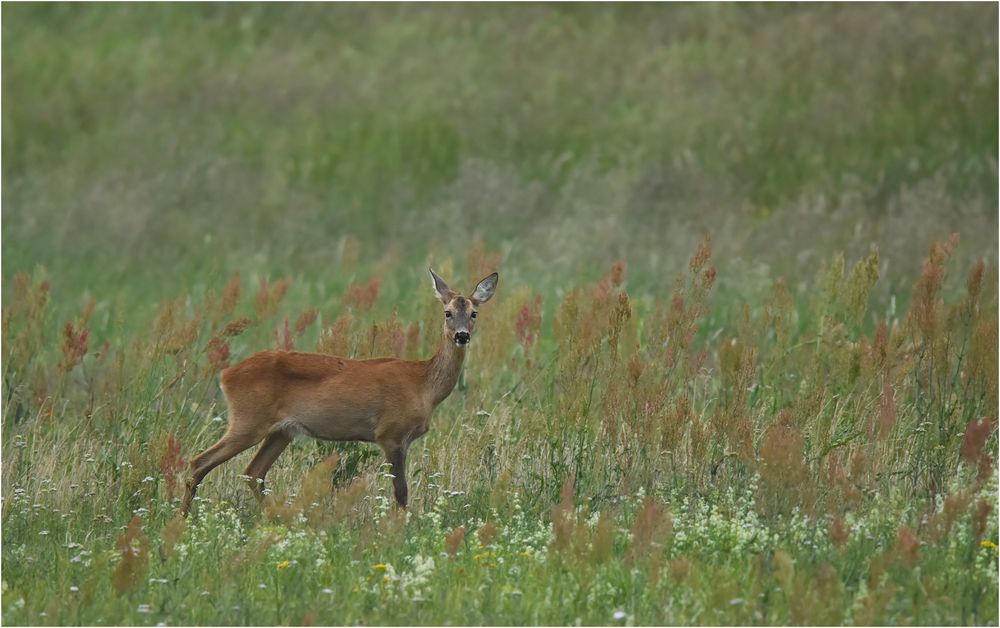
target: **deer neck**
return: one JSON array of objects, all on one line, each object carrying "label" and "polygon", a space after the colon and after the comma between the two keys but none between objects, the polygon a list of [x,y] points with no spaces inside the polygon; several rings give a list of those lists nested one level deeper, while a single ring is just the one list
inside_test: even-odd
[{"label": "deer neck", "polygon": [[436,406],[449,396],[456,384],[462,368],[466,353],[466,347],[456,345],[446,334],[442,334],[441,344],[437,352],[431,359],[429,363],[427,384],[433,404]]}]

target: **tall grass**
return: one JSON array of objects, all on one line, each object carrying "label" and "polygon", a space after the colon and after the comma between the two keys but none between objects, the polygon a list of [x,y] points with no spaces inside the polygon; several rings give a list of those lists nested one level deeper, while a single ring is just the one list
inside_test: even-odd
[{"label": "tall grass", "polygon": [[[379,277],[364,280],[310,312],[293,305],[309,288],[284,279],[249,287],[238,276],[217,288],[168,300],[143,332],[91,347],[90,330],[114,325],[118,314],[89,304],[65,326],[48,317],[48,286],[41,278],[18,275],[16,296],[4,311],[4,546],[4,621],[38,623],[189,622],[481,622],[610,623],[617,609],[637,623],[779,623],[904,622],[985,623],[996,621],[996,296],[983,298],[984,265],[970,268],[962,297],[942,301],[956,241],[934,244],[916,278],[910,310],[893,315],[869,311],[868,296],[879,278],[875,254],[848,268],[840,255],[830,260],[806,317],[778,280],[769,300],[724,334],[703,333],[716,275],[708,239],[697,247],[670,295],[643,300],[629,293],[624,259],[594,283],[577,286],[560,298],[508,283],[486,310],[462,382],[434,419],[432,432],[414,446],[412,512],[391,509],[388,476],[374,447],[298,443],[276,466],[268,504],[261,512],[237,478],[239,459],[212,478],[199,498],[200,515],[185,523],[176,514],[184,461],[216,438],[224,426],[217,370],[260,347],[332,350],[348,355],[426,355],[436,338],[436,313],[430,293],[387,315]],[[490,255],[479,247],[466,265],[474,268]],[[553,320],[536,313],[555,298]],[[874,331],[859,322],[877,318]]]}]

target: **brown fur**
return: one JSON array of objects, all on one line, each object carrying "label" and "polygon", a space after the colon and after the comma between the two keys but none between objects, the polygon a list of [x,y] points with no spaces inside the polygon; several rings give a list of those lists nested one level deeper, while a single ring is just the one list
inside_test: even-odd
[{"label": "brown fur", "polygon": [[[404,508],[408,502],[404,460],[410,444],[428,431],[432,412],[451,392],[459,377],[467,348],[455,342],[456,329],[471,333],[474,323],[472,301],[445,288],[446,307],[453,315],[445,319],[440,349],[430,360],[416,361],[387,358],[356,360],[314,353],[271,351],[257,353],[222,372],[221,385],[229,407],[229,426],[222,439],[192,460],[192,478],[188,483],[181,511],[187,515],[197,486],[213,468],[263,440],[263,444],[245,471],[257,495],[261,497],[264,475],[296,434],[304,433],[315,438],[336,441],[365,441],[380,444],[393,468],[396,501]],[[492,283],[487,300],[496,284],[495,274],[490,276]]]}]

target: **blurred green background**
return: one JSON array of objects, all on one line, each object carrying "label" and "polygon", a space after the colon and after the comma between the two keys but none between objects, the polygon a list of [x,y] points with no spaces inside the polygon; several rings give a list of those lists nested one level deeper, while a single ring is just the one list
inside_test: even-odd
[{"label": "blurred green background", "polygon": [[[854,260],[876,245],[881,253],[880,298],[909,286],[931,241],[959,231],[962,260],[985,256],[993,269],[997,258],[997,5],[949,4],[366,5],[12,4],[3,5],[3,275],[44,267],[53,286],[54,304],[78,305],[85,294],[113,294],[139,309],[196,285],[217,285],[233,270],[248,276],[287,276],[343,287],[343,248],[360,244],[361,269],[391,258],[400,281],[424,281],[424,266],[448,254],[459,261],[476,240],[503,254],[503,273],[546,290],[597,277],[618,257],[629,260],[630,292],[666,294],[703,232],[712,233],[722,294],[751,300],[783,275],[801,292],[835,250]],[[458,283],[472,282],[458,266]]]}]

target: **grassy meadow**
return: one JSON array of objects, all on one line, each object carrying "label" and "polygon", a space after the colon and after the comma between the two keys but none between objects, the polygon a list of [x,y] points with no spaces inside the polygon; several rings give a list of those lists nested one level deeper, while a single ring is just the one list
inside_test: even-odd
[{"label": "grassy meadow", "polygon": [[[2,622],[7,625],[653,624],[994,625],[998,623],[997,427],[998,401],[998,6],[990,4],[622,5],[4,4],[2,10]],[[376,445],[296,440],[268,473],[268,501],[259,505],[239,476],[253,452],[242,454],[207,476],[187,521],[176,515],[189,461],[223,434],[227,415],[217,373],[258,350],[280,348],[356,357],[429,358],[439,341],[441,307],[430,288],[429,265],[459,290],[499,270],[497,297],[482,307],[461,380],[409,453],[410,510],[393,508],[391,478]]]}]

